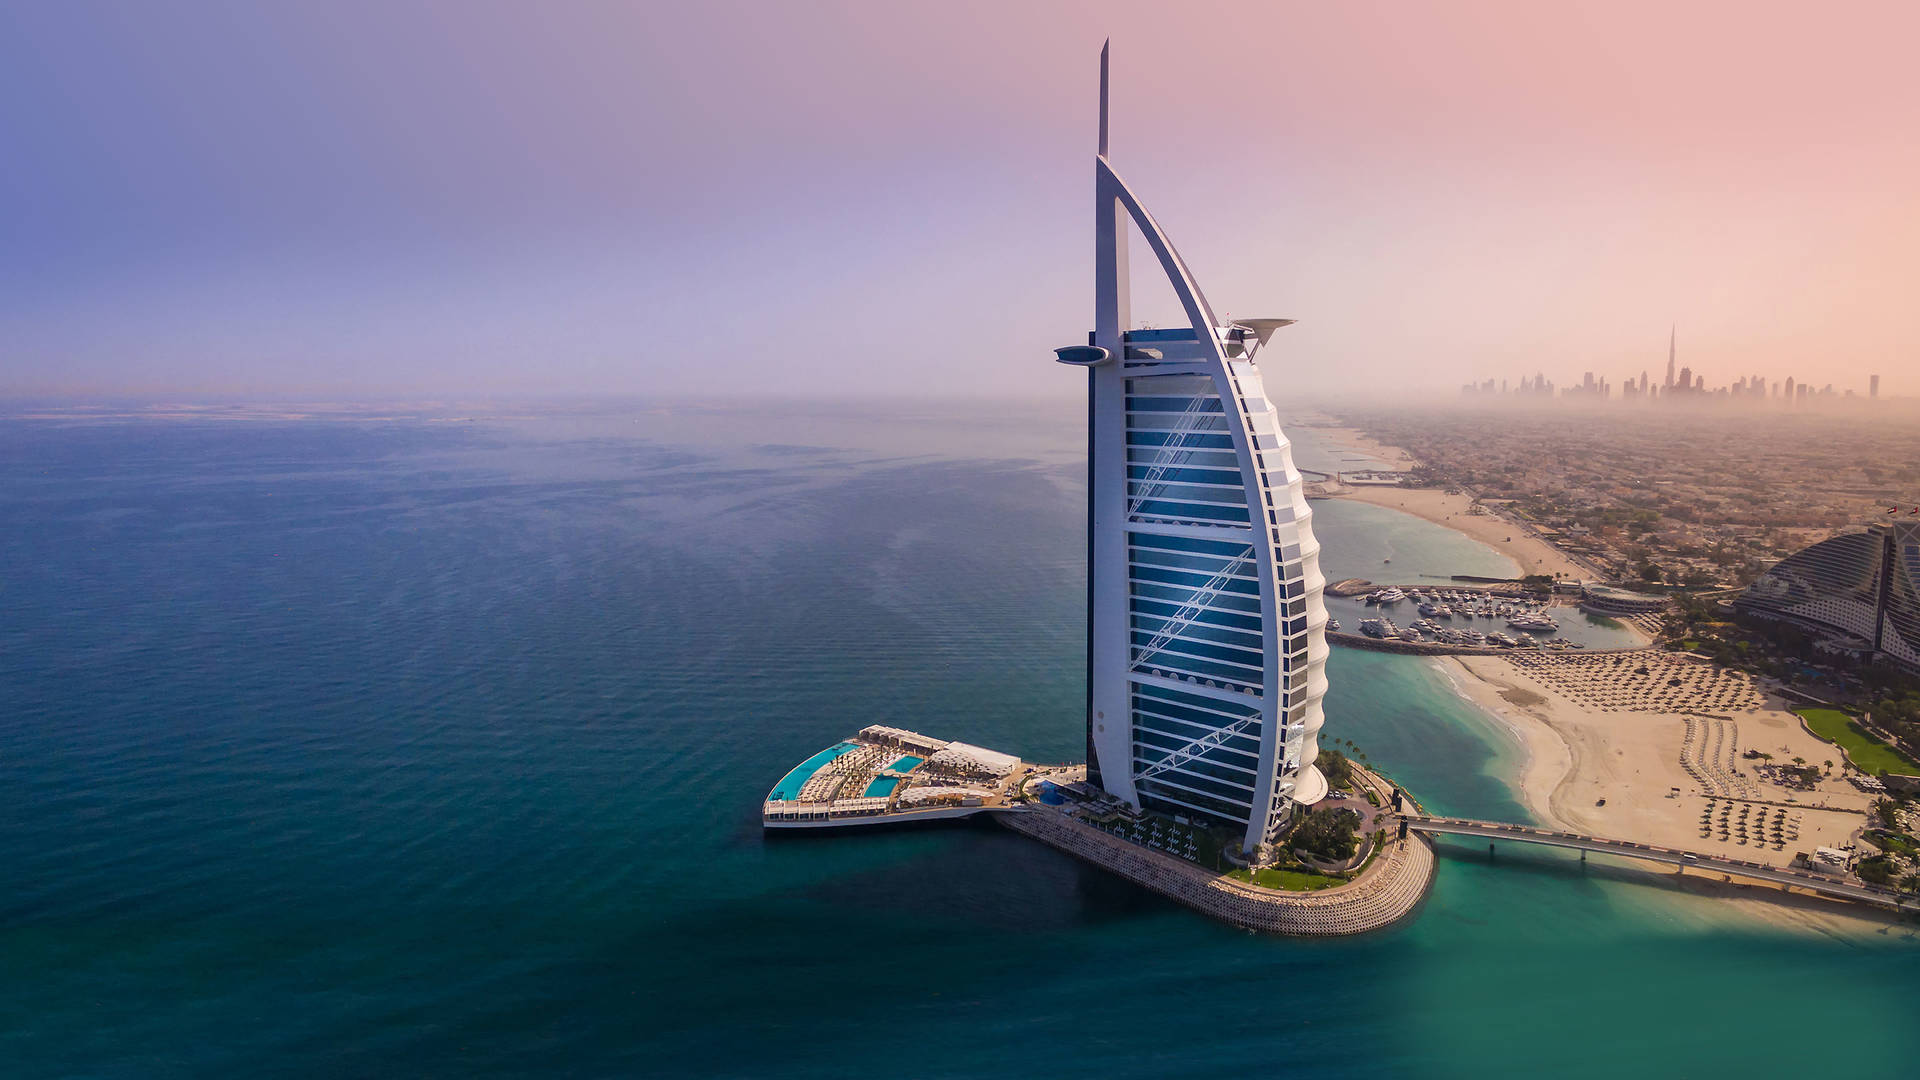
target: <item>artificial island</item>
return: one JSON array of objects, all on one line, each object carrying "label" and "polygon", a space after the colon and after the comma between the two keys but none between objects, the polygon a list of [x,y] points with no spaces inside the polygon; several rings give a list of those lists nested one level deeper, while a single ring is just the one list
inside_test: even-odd
[{"label": "artificial island", "polygon": [[[873,724],[793,767],[767,795],[761,816],[766,829],[807,830],[895,825],[983,816],[1234,926],[1302,936],[1363,933],[1393,924],[1416,910],[1435,877],[1434,835],[1482,837],[1622,856],[1840,899],[1919,909],[1918,904],[1839,872],[1691,845],[1433,816],[1379,770],[1320,749],[1331,621],[1306,481],[1294,461],[1261,365],[1272,337],[1290,318],[1219,318],[1171,241],[1109,160],[1107,53],[1103,48],[1095,184],[1095,305],[1087,342],[1056,349],[1056,360],[1088,372],[1088,677],[1085,763],[1028,763],[1009,753]],[[1727,819],[1738,804],[1741,846],[1755,805],[1755,853],[1769,842],[1778,847],[1788,815],[1726,776],[1733,742],[1708,708],[1729,708],[1739,686],[1709,686],[1681,751],[1699,760],[1692,773]],[[1514,676],[1566,680],[1591,667],[1594,684],[1616,694],[1637,684],[1670,700],[1693,676],[1598,652],[1562,658],[1543,651],[1526,656]],[[1184,312],[1184,326],[1130,330],[1129,229],[1137,229]],[[1538,620],[1550,598],[1473,588],[1474,604],[1514,604]],[[1472,639],[1414,635],[1408,647],[1497,653],[1484,634]],[[1584,602],[1633,606],[1640,598],[1596,587]],[[1399,588],[1370,594],[1391,603]]]}]

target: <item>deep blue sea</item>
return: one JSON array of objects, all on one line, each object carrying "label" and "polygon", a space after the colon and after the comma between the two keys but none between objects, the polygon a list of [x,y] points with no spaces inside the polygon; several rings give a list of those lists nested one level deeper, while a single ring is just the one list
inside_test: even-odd
[{"label": "deep blue sea", "polygon": [[[758,829],[760,798],[790,765],[870,722],[892,723],[1053,761],[1077,758],[1083,741],[1083,415],[1081,408],[903,402],[860,406],[579,403],[240,408],[10,406],[0,430],[0,1077],[399,1076],[933,1077],[1056,1076],[1914,1076],[1920,1032],[1920,951],[1909,928],[1842,934],[1775,929],[1663,879],[1559,856],[1446,846],[1434,895],[1411,922],[1365,939],[1309,942],[1236,933],[994,827],[773,838]],[[1523,818],[1506,783],[1517,750],[1422,659],[1335,650],[1326,739],[1351,740],[1440,811]],[[1389,510],[1316,503],[1328,576],[1373,575],[1385,542],[1397,564],[1498,569],[1499,553]]]}]

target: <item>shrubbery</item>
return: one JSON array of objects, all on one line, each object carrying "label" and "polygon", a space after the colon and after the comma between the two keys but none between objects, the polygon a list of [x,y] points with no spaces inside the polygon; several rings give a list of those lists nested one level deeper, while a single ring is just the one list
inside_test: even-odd
[{"label": "shrubbery", "polygon": [[1329,811],[1309,812],[1294,830],[1289,843],[1290,847],[1324,860],[1336,862],[1351,858],[1357,850],[1357,814],[1347,808]]},{"label": "shrubbery", "polygon": [[1315,765],[1333,789],[1347,789],[1352,781],[1352,765],[1345,755],[1336,750],[1325,750],[1316,760]]},{"label": "shrubbery", "polygon": [[1894,876],[1894,866],[1886,856],[1882,855],[1860,860],[1855,867],[1855,872],[1863,881],[1877,885],[1890,885]]}]

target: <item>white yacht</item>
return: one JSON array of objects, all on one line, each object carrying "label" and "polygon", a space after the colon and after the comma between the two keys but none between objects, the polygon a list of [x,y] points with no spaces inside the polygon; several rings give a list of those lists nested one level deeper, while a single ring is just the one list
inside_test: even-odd
[{"label": "white yacht", "polygon": [[1552,633],[1558,630],[1557,622],[1542,612],[1521,612],[1510,617],[1506,622],[1509,627],[1521,630],[1542,633]]}]

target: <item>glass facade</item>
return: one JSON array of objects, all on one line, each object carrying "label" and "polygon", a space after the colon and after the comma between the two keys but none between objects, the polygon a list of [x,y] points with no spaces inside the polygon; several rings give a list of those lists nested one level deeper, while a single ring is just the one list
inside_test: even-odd
[{"label": "glass facade", "polygon": [[1876,525],[1866,531],[1839,535],[1811,546],[1781,561],[1759,578],[1735,602],[1736,609],[1748,614],[1787,619],[1840,637],[1850,644],[1871,649],[1912,669],[1920,666],[1920,524]]},{"label": "glass facade", "polygon": [[[1088,732],[1089,780],[1116,797],[1147,808],[1216,820],[1239,830],[1243,851],[1273,838],[1299,805],[1323,798],[1327,782],[1314,767],[1326,654],[1323,582],[1300,477],[1253,360],[1285,319],[1224,321],[1217,317],[1172,244],[1102,155],[1096,165],[1094,321],[1086,345],[1055,352],[1065,362],[1090,347],[1100,358],[1088,366]],[[1137,226],[1185,313],[1183,326],[1129,330],[1131,305],[1126,237]]]},{"label": "glass facade", "polygon": [[1887,558],[1888,580],[1879,647],[1883,653],[1907,667],[1920,670],[1920,524],[1905,524],[1889,528]]},{"label": "glass facade", "polygon": [[1839,632],[1869,644],[1875,638],[1884,542],[1881,536],[1868,532],[1835,536],[1787,557],[1755,581],[1736,602],[1736,606],[1753,612],[1777,615]]},{"label": "glass facade", "polygon": [[[1253,363],[1233,362],[1222,379],[1203,373],[1129,374],[1125,389],[1129,678],[1132,764],[1142,805],[1171,812],[1197,814],[1240,825],[1258,821],[1258,833],[1270,836],[1288,821],[1302,768],[1314,759],[1325,652],[1322,583],[1302,485]],[[1233,436],[1243,431],[1252,469],[1245,468]],[[1271,764],[1262,768],[1262,746],[1271,724]]]}]

